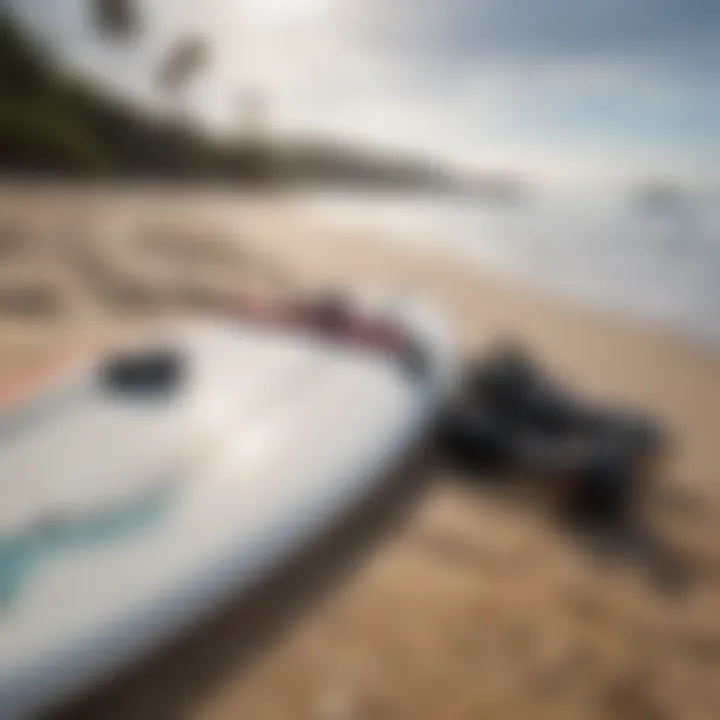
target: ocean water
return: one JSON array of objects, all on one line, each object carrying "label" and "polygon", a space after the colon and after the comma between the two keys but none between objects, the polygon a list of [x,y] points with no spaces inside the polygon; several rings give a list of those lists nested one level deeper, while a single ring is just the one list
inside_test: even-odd
[{"label": "ocean water", "polygon": [[479,268],[590,306],[601,308],[639,323],[663,328],[705,345],[720,349],[720,203],[701,199],[664,212],[642,211],[621,197],[602,199],[582,197],[536,198],[518,206],[493,204],[479,200],[408,196],[339,194],[303,197],[303,205],[335,225],[381,231],[389,239],[434,251],[449,252],[477,263]]}]

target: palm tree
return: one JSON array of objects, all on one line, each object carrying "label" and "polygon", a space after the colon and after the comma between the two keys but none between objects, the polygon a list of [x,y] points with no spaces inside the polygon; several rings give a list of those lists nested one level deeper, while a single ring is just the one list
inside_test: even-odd
[{"label": "palm tree", "polygon": [[101,34],[107,36],[126,38],[139,32],[140,26],[140,20],[136,4],[131,0],[93,0],[92,5],[95,29]]},{"label": "palm tree", "polygon": [[176,95],[184,89],[190,81],[207,63],[209,54],[207,41],[201,36],[190,35],[176,41],[170,48],[158,67],[156,75],[156,87],[167,96]]}]

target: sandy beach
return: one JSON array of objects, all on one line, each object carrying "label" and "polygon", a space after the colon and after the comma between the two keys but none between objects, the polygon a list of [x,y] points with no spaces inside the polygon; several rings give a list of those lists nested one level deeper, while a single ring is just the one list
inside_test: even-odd
[{"label": "sandy beach", "polygon": [[279,198],[236,198],[228,193],[5,188],[0,193],[0,390],[7,399],[65,359],[89,351],[141,325],[188,312],[212,311],[240,287],[264,288],[292,281],[308,287],[343,285],[418,292],[436,303],[450,319],[460,352],[482,351],[500,336],[519,336],[555,371],[590,394],[639,406],[663,419],[673,436],[672,457],[647,507],[648,525],[685,570],[687,586],[671,594],[660,589],[641,562],[601,559],[536,505],[491,493],[437,467],[407,508],[338,580],[246,660],[240,658],[245,608],[228,609],[218,621],[61,715],[65,717],[338,720],[441,720],[563,718],[713,719],[720,716],[720,451],[720,357],[666,335],[506,284],[451,256],[395,244],[383,238],[331,229]]}]

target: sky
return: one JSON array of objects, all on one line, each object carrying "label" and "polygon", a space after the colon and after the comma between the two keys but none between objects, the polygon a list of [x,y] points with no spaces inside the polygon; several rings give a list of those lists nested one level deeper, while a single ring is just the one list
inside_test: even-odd
[{"label": "sky", "polygon": [[720,60],[720,3],[716,0],[139,0],[144,32],[129,42],[101,43],[88,25],[87,0],[12,0],[33,28],[49,40],[53,52],[119,90],[152,105],[159,102],[153,83],[153,70],[174,39],[190,33],[207,37],[211,48],[209,62],[181,99],[200,121],[221,132],[235,131],[241,122],[240,97],[259,90],[267,100],[267,121],[277,135],[320,135],[403,152],[422,152],[468,169],[502,169],[566,183],[630,183],[650,176],[720,188],[720,85],[716,78]]}]

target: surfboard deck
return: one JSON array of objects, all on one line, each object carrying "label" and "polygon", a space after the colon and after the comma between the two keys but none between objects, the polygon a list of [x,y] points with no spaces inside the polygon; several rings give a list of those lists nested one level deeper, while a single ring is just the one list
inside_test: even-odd
[{"label": "surfboard deck", "polygon": [[[429,426],[442,396],[441,362],[418,377],[388,354],[318,338],[219,319],[177,325],[156,341],[177,348],[186,362],[188,374],[176,392],[127,396],[102,390],[93,364],[74,371],[39,396],[0,417],[0,717],[20,717],[90,685],[172,636],[225,598],[247,589],[356,503],[415,446]],[[448,350],[430,333],[426,339],[430,350]]]}]

